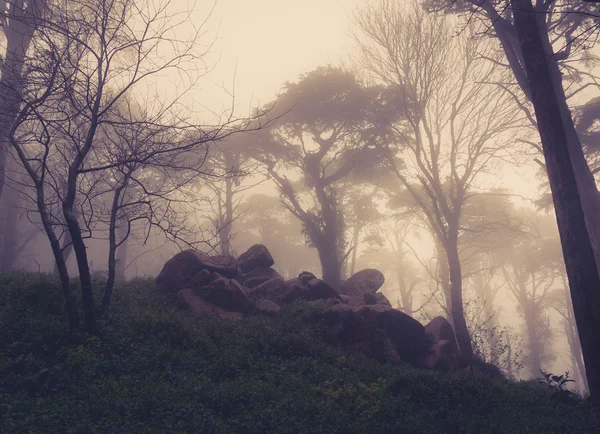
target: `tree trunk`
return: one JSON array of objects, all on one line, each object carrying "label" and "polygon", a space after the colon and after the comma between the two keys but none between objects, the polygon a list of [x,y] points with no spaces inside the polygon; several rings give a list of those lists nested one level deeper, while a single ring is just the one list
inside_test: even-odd
[{"label": "tree trunk", "polygon": [[556,215],[573,304],[574,312],[581,343],[591,395],[596,408],[600,410],[600,340],[597,333],[600,328],[600,278],[586,222],[573,167],[571,161],[571,154],[578,152],[583,156],[583,149],[569,148],[566,131],[540,34],[541,34],[530,0],[511,0],[512,7],[526,70],[544,153]]},{"label": "tree trunk", "polygon": [[71,331],[75,330],[79,325],[80,321],[75,299],[71,285],[69,276],[60,243],[52,226],[49,214],[48,214],[44,199],[43,186],[36,183],[36,200],[43,227],[50,242],[51,247],[55,260],[63,292],[65,303],[65,308],[68,318]]},{"label": "tree trunk", "polygon": [[[545,30],[547,26],[545,21],[546,13],[536,13],[538,33],[540,42],[546,55],[546,60],[560,115],[562,120],[578,190],[583,211],[598,269],[600,269],[600,197],[594,177],[581,150],[582,145],[573,120],[567,101],[562,82],[562,75],[552,46],[549,37],[549,32]],[[515,57],[510,63],[512,70],[522,90],[533,104],[531,85],[523,80],[524,76],[529,77],[529,71],[522,71],[522,55],[518,61]],[[501,20],[490,16],[507,58],[514,56],[515,52],[522,51],[522,47],[512,50],[513,44],[509,35],[503,30]]]},{"label": "tree trunk", "polygon": [[342,282],[341,273],[341,265],[339,255],[335,243],[329,242],[328,243],[325,238],[323,241],[316,243],[316,245],[322,270],[322,279],[334,288],[338,290]]},{"label": "tree trunk", "polygon": [[[63,236],[63,240],[61,249],[63,253],[63,259],[66,264],[73,250],[73,247],[71,237],[69,232],[67,228],[64,233]],[[55,260],[54,273],[55,274],[59,274],[58,265],[56,261]]]},{"label": "tree trunk", "polygon": [[470,336],[464,315],[464,311],[462,294],[463,290],[462,285],[462,274],[460,261],[458,253],[458,247],[456,241],[449,241],[445,247],[449,270],[450,290],[450,312],[452,319],[459,348],[460,353],[471,360],[473,356],[473,351]]},{"label": "tree trunk", "polygon": [[[0,199],[2,196],[5,184],[7,157],[10,145],[8,134],[16,118],[20,105],[20,96],[22,88],[21,77],[26,54],[31,42],[33,28],[25,21],[20,19],[22,15],[31,13],[33,8],[39,8],[35,1],[25,6],[25,0],[17,0],[11,4],[9,12],[9,23],[3,27],[6,41],[6,48],[5,57],[0,68]],[[11,15],[17,17],[12,19]]]},{"label": "tree trunk", "polygon": [[17,256],[18,228],[18,217],[19,213],[18,208],[20,199],[20,195],[14,189],[10,188],[5,191],[4,196],[5,207],[3,232],[3,245],[2,250],[0,253],[0,271],[7,271],[12,269]]},{"label": "tree trunk", "polygon": [[356,222],[354,227],[353,229],[352,244],[351,263],[350,272],[350,276],[351,276],[356,273],[355,272],[356,261],[360,230],[360,226],[358,222]]},{"label": "tree trunk", "polygon": [[409,293],[406,283],[406,281],[402,274],[403,270],[399,267],[396,271],[397,278],[398,280],[400,297],[399,298],[401,305],[399,306],[401,310],[409,315],[413,314],[412,298]]},{"label": "tree trunk", "polygon": [[120,283],[126,281],[126,274],[128,255],[128,251],[129,237],[123,240],[121,236],[121,243],[117,249],[117,254],[115,268],[115,282]]},{"label": "tree trunk", "polygon": [[340,241],[338,237],[343,231],[343,221],[339,220],[336,210],[336,204],[333,190],[328,195],[324,187],[320,185],[316,185],[315,190],[322,214],[323,224],[321,228],[316,229],[318,240],[313,240],[317,248],[322,268],[322,272],[323,280],[330,284],[333,288],[337,289],[341,286],[342,280],[342,267]]},{"label": "tree trunk", "polygon": [[542,352],[541,343],[537,335],[536,328],[536,321],[537,319],[534,314],[535,306],[531,306],[529,305],[534,302],[527,300],[522,305],[523,313],[529,349],[529,353],[527,356],[527,362],[532,378],[540,378],[542,366],[541,363],[541,356]]},{"label": "tree trunk", "polygon": [[[562,84],[562,76],[553,50],[547,32],[540,32],[540,38],[544,47],[550,71],[550,75],[555,92],[566,136],[570,156],[586,224],[596,261],[597,267],[600,271],[600,197],[595,180],[582,151],[582,145],[574,123]],[[545,14],[537,14],[538,23],[544,24]]]},{"label": "tree trunk", "polygon": [[231,242],[233,218],[233,179],[229,176],[225,181],[225,185],[226,189],[225,194],[225,220],[223,226],[219,232],[220,236],[221,248],[223,255],[231,255]]},{"label": "tree trunk", "polygon": [[87,250],[81,232],[80,226],[72,210],[72,201],[66,200],[63,204],[63,213],[72,241],[73,248],[77,262],[81,287],[82,299],[85,327],[85,331],[94,335],[98,335],[98,330],[93,295],[93,289],[89,264],[87,257]]}]

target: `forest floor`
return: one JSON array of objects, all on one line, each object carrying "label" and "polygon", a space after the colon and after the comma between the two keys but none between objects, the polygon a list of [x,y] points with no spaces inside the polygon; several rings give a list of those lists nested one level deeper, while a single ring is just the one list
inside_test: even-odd
[{"label": "forest floor", "polygon": [[[558,393],[553,389],[506,381],[493,381],[466,373],[444,374],[402,366],[384,365],[338,346],[327,344],[324,323],[318,320],[320,308],[302,302],[284,306],[283,314],[272,318],[252,316],[238,322],[198,316],[177,309],[172,299],[155,293],[152,279],[133,280],[115,290],[110,320],[100,337],[68,332],[58,280],[49,275],[17,272],[0,274],[0,433],[450,433],[592,433],[594,421],[588,400]],[[102,282],[97,281],[99,295]]]}]

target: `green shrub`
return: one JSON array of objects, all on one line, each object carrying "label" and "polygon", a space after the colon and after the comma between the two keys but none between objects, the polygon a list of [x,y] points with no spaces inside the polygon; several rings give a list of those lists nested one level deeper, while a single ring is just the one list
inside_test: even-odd
[{"label": "green shrub", "polygon": [[580,399],[555,400],[541,389],[518,383],[492,381],[465,373],[448,375],[406,367],[384,365],[326,341],[326,325],[317,319],[324,308],[300,302],[283,306],[282,314],[272,318],[252,316],[238,322],[193,315],[176,308],[171,297],[158,294],[151,279],[135,279],[115,289],[110,319],[101,337],[68,333],[59,283],[53,276],[28,273],[0,273],[0,433],[128,433],[133,432],[176,433],[330,433],[579,433],[592,431],[593,419],[588,402]]}]

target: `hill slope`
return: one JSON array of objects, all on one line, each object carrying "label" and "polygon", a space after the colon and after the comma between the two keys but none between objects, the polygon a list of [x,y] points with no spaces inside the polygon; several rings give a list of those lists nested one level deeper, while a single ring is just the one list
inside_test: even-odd
[{"label": "hill slope", "polygon": [[559,400],[552,391],[520,383],[498,382],[465,374],[445,375],[404,366],[387,366],[327,343],[319,316],[320,308],[297,302],[284,306],[285,315],[277,317],[250,317],[239,322],[196,316],[176,309],[172,301],[154,293],[152,280],[133,280],[116,290],[109,323],[101,338],[68,333],[58,281],[51,276],[27,273],[0,273],[0,432],[13,433],[132,433],[137,432],[250,433],[592,433],[594,420],[587,402],[579,399]]}]

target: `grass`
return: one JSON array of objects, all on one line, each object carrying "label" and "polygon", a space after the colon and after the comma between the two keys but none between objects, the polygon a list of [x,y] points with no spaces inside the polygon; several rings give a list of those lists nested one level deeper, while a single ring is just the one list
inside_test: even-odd
[{"label": "grass", "polygon": [[556,400],[551,392],[522,383],[498,382],[463,374],[445,375],[404,366],[386,366],[327,342],[324,324],[317,319],[323,308],[301,303],[287,304],[278,318],[250,317],[240,322],[194,316],[175,307],[172,300],[156,294],[152,280],[132,280],[115,291],[110,321],[101,337],[68,333],[58,281],[53,276],[29,273],[0,273],[0,433],[404,433],[592,433],[594,421],[588,402],[582,399]]}]

